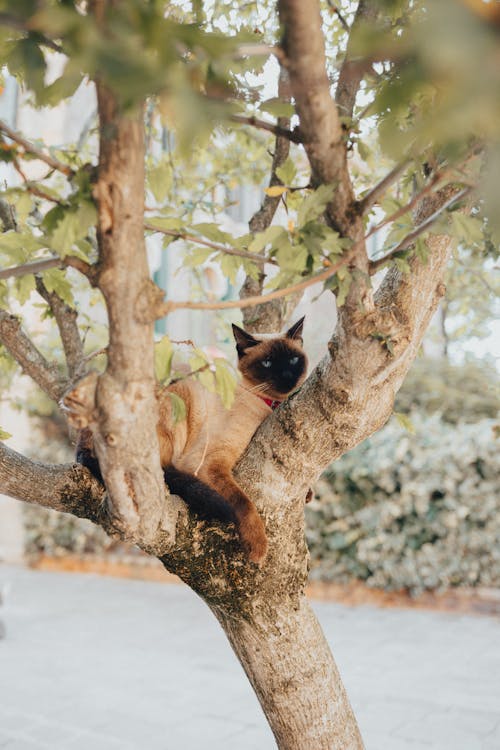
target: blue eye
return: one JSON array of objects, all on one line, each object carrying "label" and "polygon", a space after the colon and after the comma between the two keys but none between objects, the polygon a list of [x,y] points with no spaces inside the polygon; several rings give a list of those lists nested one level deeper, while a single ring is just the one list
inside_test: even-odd
[{"label": "blue eye", "polygon": [[269,368],[271,365],[271,360],[269,359],[267,359],[262,361],[262,366],[265,368]]},{"label": "blue eye", "polygon": [[295,356],[290,359],[290,364],[294,365],[298,363],[299,359],[299,357],[297,356]]}]

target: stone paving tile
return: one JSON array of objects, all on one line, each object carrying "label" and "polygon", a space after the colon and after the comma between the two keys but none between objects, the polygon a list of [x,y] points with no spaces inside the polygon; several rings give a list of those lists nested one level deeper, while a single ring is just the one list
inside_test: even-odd
[{"label": "stone paving tile", "polygon": [[393,734],[397,737],[403,739],[414,739],[435,743],[440,750],[482,750],[488,734],[492,732],[498,720],[498,716],[477,711],[459,711],[451,709],[447,711],[436,712],[427,716],[423,722],[410,722],[404,725]]},{"label": "stone paving tile", "polygon": [[[8,626],[8,637],[0,642],[0,749],[13,750],[272,750],[276,746],[256,699],[214,617],[194,595],[183,587],[76,575],[42,573],[0,566],[0,585],[6,578],[12,582],[10,600],[1,613]],[[359,721],[368,750],[500,750],[500,644],[498,619],[427,612],[388,610],[321,603],[314,605],[332,648]]]}]

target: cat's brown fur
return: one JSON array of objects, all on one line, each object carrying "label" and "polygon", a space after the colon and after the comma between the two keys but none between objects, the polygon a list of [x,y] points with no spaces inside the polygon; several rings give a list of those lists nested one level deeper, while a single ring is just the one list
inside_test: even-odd
[{"label": "cat's brown fur", "polygon": [[[218,395],[208,391],[194,379],[187,378],[158,390],[159,417],[158,426],[161,465],[165,470],[165,477],[172,491],[183,496],[187,503],[196,496],[195,507],[204,506],[202,515],[235,520],[241,540],[252,561],[259,563],[264,559],[267,549],[267,539],[263,522],[252,502],[233,478],[232,469],[244,451],[257,428],[271,412],[271,407],[263,399],[281,401],[302,383],[306,375],[307,359],[302,347],[302,334],[303,318],[285,333],[276,335],[251,335],[233,325],[242,379],[237,388],[233,405],[229,410],[225,409]],[[88,432],[79,442],[78,460],[88,466],[96,474]],[[186,406],[186,418],[174,423],[171,412],[172,402],[169,393],[174,393],[182,398]]]}]

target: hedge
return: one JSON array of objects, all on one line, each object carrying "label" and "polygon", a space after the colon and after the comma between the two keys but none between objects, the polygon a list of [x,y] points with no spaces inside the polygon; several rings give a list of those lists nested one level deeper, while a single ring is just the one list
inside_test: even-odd
[{"label": "hedge", "polygon": [[500,587],[500,456],[497,424],[490,419],[474,424],[450,425],[437,418],[414,418],[415,434],[406,433],[395,420],[331,466],[316,487],[316,497],[307,508],[307,536],[311,554],[311,577],[344,583],[352,578],[364,580],[369,586],[393,590],[407,589],[414,593],[453,586],[473,586]]}]

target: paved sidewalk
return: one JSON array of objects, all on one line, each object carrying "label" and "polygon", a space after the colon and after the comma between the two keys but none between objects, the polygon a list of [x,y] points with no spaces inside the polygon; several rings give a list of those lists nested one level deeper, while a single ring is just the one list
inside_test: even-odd
[{"label": "paved sidewalk", "polygon": [[[276,747],[256,700],[215,619],[198,598],[182,586],[103,578],[90,575],[37,572],[0,565],[0,584],[11,583],[8,601],[0,610],[8,634],[0,643],[0,749],[20,750],[271,750]],[[332,603],[317,603],[315,608],[333,650],[360,723],[367,750],[500,750],[500,619],[416,611],[382,610],[367,606],[347,607]]]}]

